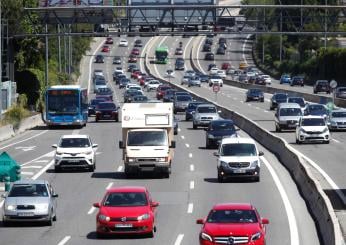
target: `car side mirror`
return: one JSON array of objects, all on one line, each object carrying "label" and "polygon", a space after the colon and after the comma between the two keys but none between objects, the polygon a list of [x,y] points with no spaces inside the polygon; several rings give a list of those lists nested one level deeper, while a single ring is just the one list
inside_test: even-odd
[{"label": "car side mirror", "polygon": [[191,114],[195,114],[195,111],[192,111]]},{"label": "car side mirror", "polygon": [[222,113],[222,111],[220,110],[218,110],[218,113]]},{"label": "car side mirror", "polygon": [[261,151],[259,151],[259,156],[263,156],[265,154]]},{"label": "car side mirror", "polygon": [[53,148],[57,148],[57,144],[53,144],[52,147]]},{"label": "car side mirror", "polygon": [[7,196],[4,192],[2,195],[1,193],[1,197],[5,199]]},{"label": "car side mirror", "polygon": [[204,219],[197,219],[196,222],[196,224],[204,224]]},{"label": "car side mirror", "polygon": [[151,205],[151,207],[158,207],[159,205],[159,203],[157,202],[152,202]]},{"label": "car side mirror", "polygon": [[119,147],[120,149],[124,149],[124,146],[123,141],[119,141]]},{"label": "car side mirror", "polygon": [[214,152],[213,154],[214,156],[219,157],[221,155],[217,152]]},{"label": "car side mirror", "polygon": [[94,144],[93,143],[92,148],[97,148],[98,146],[98,144]]},{"label": "car side mirror", "polygon": [[100,203],[95,203],[94,202],[93,207],[98,208],[100,208]]},{"label": "car side mirror", "polygon": [[235,131],[240,131],[240,128],[235,128]]},{"label": "car side mirror", "polygon": [[269,224],[269,220],[265,218],[262,218],[262,224]]},{"label": "car side mirror", "polygon": [[204,131],[209,131],[209,129],[208,128],[204,128]]},{"label": "car side mirror", "polygon": [[59,195],[55,193],[53,193],[52,196],[53,198],[57,198]]},{"label": "car side mirror", "polygon": [[176,142],[174,141],[172,141],[170,147],[171,148],[176,148]]}]

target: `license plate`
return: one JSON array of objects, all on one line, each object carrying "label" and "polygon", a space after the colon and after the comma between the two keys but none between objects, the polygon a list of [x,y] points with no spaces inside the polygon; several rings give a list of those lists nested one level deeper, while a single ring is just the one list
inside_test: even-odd
[{"label": "license plate", "polygon": [[130,228],[134,226],[131,224],[116,224],[115,227],[120,228]]},{"label": "license plate", "polygon": [[73,163],[79,162],[79,160],[68,160],[68,162]]},{"label": "license plate", "polygon": [[260,99],[258,97],[254,97],[254,99]]},{"label": "license plate", "polygon": [[233,173],[244,173],[247,171],[243,169],[238,169],[233,171],[235,172]]},{"label": "license plate", "polygon": [[20,213],[18,213],[18,216],[23,217],[29,217],[34,216],[34,213],[24,212]]},{"label": "license plate", "polygon": [[102,115],[106,118],[107,118],[111,117],[111,115]]}]

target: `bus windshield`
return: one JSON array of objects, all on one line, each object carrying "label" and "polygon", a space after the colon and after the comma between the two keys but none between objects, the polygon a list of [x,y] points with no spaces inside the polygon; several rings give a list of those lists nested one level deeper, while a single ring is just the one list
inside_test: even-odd
[{"label": "bus windshield", "polygon": [[47,101],[48,99],[47,107],[48,113],[55,114],[74,114],[78,113],[79,104],[79,100],[78,91],[76,90],[49,90],[48,92]]}]

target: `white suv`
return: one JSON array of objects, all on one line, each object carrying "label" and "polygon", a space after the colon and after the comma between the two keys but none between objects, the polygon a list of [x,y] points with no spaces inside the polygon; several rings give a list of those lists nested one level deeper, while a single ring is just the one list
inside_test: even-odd
[{"label": "white suv", "polygon": [[63,168],[86,168],[92,172],[96,169],[96,150],[98,146],[97,144],[93,144],[89,136],[87,135],[63,135],[60,139],[58,144],[51,145],[54,148],[56,148],[54,159],[55,163],[55,171],[58,172]]},{"label": "white suv", "polygon": [[218,151],[213,154],[218,157],[217,164],[218,181],[223,182],[225,178],[244,177],[251,178],[255,180],[256,182],[260,181],[260,162],[261,164],[260,156],[262,156],[263,152],[258,151],[257,147],[254,140],[250,138],[223,138],[219,147]]},{"label": "white suv", "polygon": [[296,129],[296,143],[299,144],[303,142],[322,142],[328,144],[330,140],[330,134],[328,126],[326,121],[324,117],[320,116],[304,116],[300,118],[298,125]]}]

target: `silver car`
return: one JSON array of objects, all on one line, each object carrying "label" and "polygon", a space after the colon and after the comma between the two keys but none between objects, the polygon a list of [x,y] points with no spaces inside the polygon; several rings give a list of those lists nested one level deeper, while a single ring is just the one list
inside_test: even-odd
[{"label": "silver car", "polygon": [[193,114],[193,129],[197,129],[198,126],[202,126],[207,127],[212,120],[217,120],[221,118],[219,115],[219,111],[217,111],[217,108],[212,104],[201,104],[197,106],[195,111]]},{"label": "silver car", "polygon": [[201,87],[201,81],[199,77],[197,76],[195,77],[191,77],[188,83],[188,87],[195,86]]},{"label": "silver car", "polygon": [[45,222],[49,227],[56,219],[57,200],[58,195],[54,191],[52,187],[48,181],[44,180],[21,180],[13,183],[8,195],[2,196],[5,198],[3,208],[3,225],[5,226],[12,222]]},{"label": "silver car", "polygon": [[277,110],[275,114],[275,126],[276,132],[281,132],[282,129],[290,130],[294,130],[296,127],[301,116],[302,118],[303,114],[303,113],[301,108],[299,104],[295,103],[280,103]]},{"label": "silver car", "polygon": [[188,107],[188,104],[193,101],[193,98],[189,95],[176,95],[174,98],[174,103],[173,101],[174,109],[174,114],[177,114],[179,112],[185,112],[187,107]]},{"label": "silver car", "polygon": [[327,118],[327,120],[328,126],[330,130],[346,130],[346,109],[340,109],[338,110],[332,110],[329,114]]}]

